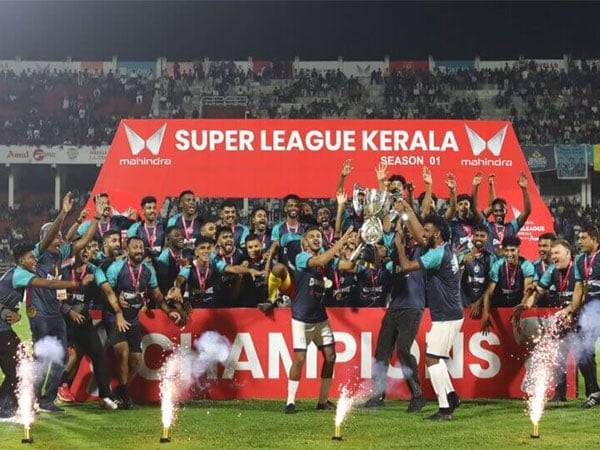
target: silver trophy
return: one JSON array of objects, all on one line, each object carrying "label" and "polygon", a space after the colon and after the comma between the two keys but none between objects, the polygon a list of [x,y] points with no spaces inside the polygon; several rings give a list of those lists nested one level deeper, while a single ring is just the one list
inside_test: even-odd
[{"label": "silver trophy", "polygon": [[373,245],[380,241],[384,233],[382,219],[385,215],[389,213],[392,201],[390,193],[385,190],[381,191],[377,189],[362,188],[356,183],[353,190],[353,206],[357,215],[364,214],[364,221],[359,231],[362,241],[351,255],[351,261],[357,259],[366,245]]}]

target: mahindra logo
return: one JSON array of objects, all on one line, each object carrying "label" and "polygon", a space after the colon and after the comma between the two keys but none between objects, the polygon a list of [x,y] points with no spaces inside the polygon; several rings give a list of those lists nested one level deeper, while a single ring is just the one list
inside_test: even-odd
[{"label": "mahindra logo", "polygon": [[474,131],[469,126],[465,125],[467,135],[474,156],[478,156],[487,149],[495,156],[500,156],[503,144],[508,126],[506,125],[491,138],[487,141],[486,141]]},{"label": "mahindra logo", "polygon": [[137,156],[139,154],[146,148],[155,156],[159,155],[160,149],[165,132],[167,124],[165,123],[151,136],[146,141],[125,124],[124,126],[129,146],[133,156]]}]

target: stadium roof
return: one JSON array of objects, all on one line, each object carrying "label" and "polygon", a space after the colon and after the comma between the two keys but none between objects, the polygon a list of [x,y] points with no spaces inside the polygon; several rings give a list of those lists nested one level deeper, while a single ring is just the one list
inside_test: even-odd
[{"label": "stadium roof", "polygon": [[488,58],[559,57],[566,53],[585,58],[600,57],[599,4],[590,2],[424,2],[397,2],[251,1],[186,2],[176,1],[18,1],[0,1],[0,59],[11,59],[19,55],[24,59],[59,60],[69,56],[80,59],[107,59],[114,55],[131,60],[151,60],[161,55],[177,60],[189,60],[205,56],[221,59],[242,59],[250,55],[256,58],[289,58],[297,55],[304,59],[331,59],[340,56],[349,59],[378,59],[388,55],[393,58],[423,58],[429,55],[446,58],[472,58],[477,55]]}]

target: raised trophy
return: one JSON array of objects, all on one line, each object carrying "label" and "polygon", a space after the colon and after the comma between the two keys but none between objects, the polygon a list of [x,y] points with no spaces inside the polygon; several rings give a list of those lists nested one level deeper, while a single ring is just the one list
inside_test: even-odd
[{"label": "raised trophy", "polygon": [[389,191],[367,188],[363,188],[359,185],[355,183],[353,191],[353,197],[352,201],[354,209],[357,215],[364,214],[364,221],[359,231],[362,241],[357,247],[351,256],[351,260],[357,259],[364,249],[366,245],[373,245],[380,241],[384,233],[382,219],[390,210],[392,199]]}]

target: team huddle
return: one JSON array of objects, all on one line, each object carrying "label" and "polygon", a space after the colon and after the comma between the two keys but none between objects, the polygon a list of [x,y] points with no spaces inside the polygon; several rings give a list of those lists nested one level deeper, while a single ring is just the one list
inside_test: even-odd
[{"label": "team huddle", "polygon": [[[506,222],[508,202],[496,196],[493,174],[487,178],[489,201],[482,212],[477,203],[479,189],[485,178],[479,173],[473,177],[472,192],[458,194],[453,174],[446,175],[448,199],[444,208],[439,209],[431,172],[425,167],[422,174],[425,191],[415,199],[413,184],[400,175],[388,176],[386,166],[375,169],[379,191],[388,191],[393,201],[382,222],[384,234],[376,244],[364,245],[362,229],[365,218],[363,194],[347,199],[345,181],[352,170],[351,161],[345,161],[335,190],[336,212],[321,206],[314,214],[310,203],[291,193],[283,199],[285,217],[277,224],[269,224],[269,212],[264,206],[253,209],[248,225],[240,223],[236,202],[224,200],[219,209],[219,217],[206,217],[192,191],[183,191],[178,198],[178,212],[167,219],[160,218],[157,199],[148,195],[141,200],[141,217],[135,212],[127,216],[114,214],[107,193],[94,196],[94,215],[89,221],[85,210],[63,236],[64,221],[74,206],[70,193],[65,196],[58,218],[42,227],[37,245],[19,244],[13,249],[15,264],[0,280],[0,362],[5,379],[0,390],[0,417],[7,418],[16,414],[16,353],[20,341],[11,326],[21,319],[19,309],[24,298],[34,343],[48,336],[56,338],[66,352],[63,364],[50,364],[43,384],[36,387],[40,411],[59,412],[55,399],[71,400],[70,387],[83,354],[91,358],[101,406],[108,409],[132,408],[128,387],[138,372],[142,353],[139,314],[148,308],[160,308],[176,325],[183,326],[194,308],[256,307],[266,314],[279,307],[291,307],[294,358],[290,369],[285,413],[296,413],[295,399],[308,346],[312,341],[324,355],[317,409],[334,409],[328,398],[336,356],[334,336],[328,321],[327,307],[387,307],[377,341],[372,394],[364,407],[383,406],[386,389],[386,372],[395,349],[412,395],[408,411],[418,413],[425,405],[415,357],[409,352],[427,307],[433,323],[426,342],[426,364],[440,409],[429,418],[448,421],[459,404],[446,364],[464,319],[464,306],[472,319],[480,319],[484,333],[490,329],[492,308],[512,307],[515,333],[525,334],[521,312],[532,307],[560,307],[559,314],[573,331],[565,334],[561,357],[565,361],[570,348],[583,342],[577,339],[577,322],[600,295],[600,261],[596,261],[599,237],[595,227],[583,226],[578,239],[580,254],[576,259],[570,245],[549,232],[539,237],[539,259],[532,263],[519,255],[520,240],[517,234],[531,212],[527,176],[520,174],[517,181],[523,196],[522,213],[511,222]],[[578,363],[586,383],[586,408],[600,404],[593,348]],[[106,358],[106,346],[112,348],[117,386],[111,390],[111,376]],[[565,364],[560,366],[556,398],[566,398]],[[106,340],[101,338],[89,312],[100,309]]]}]

